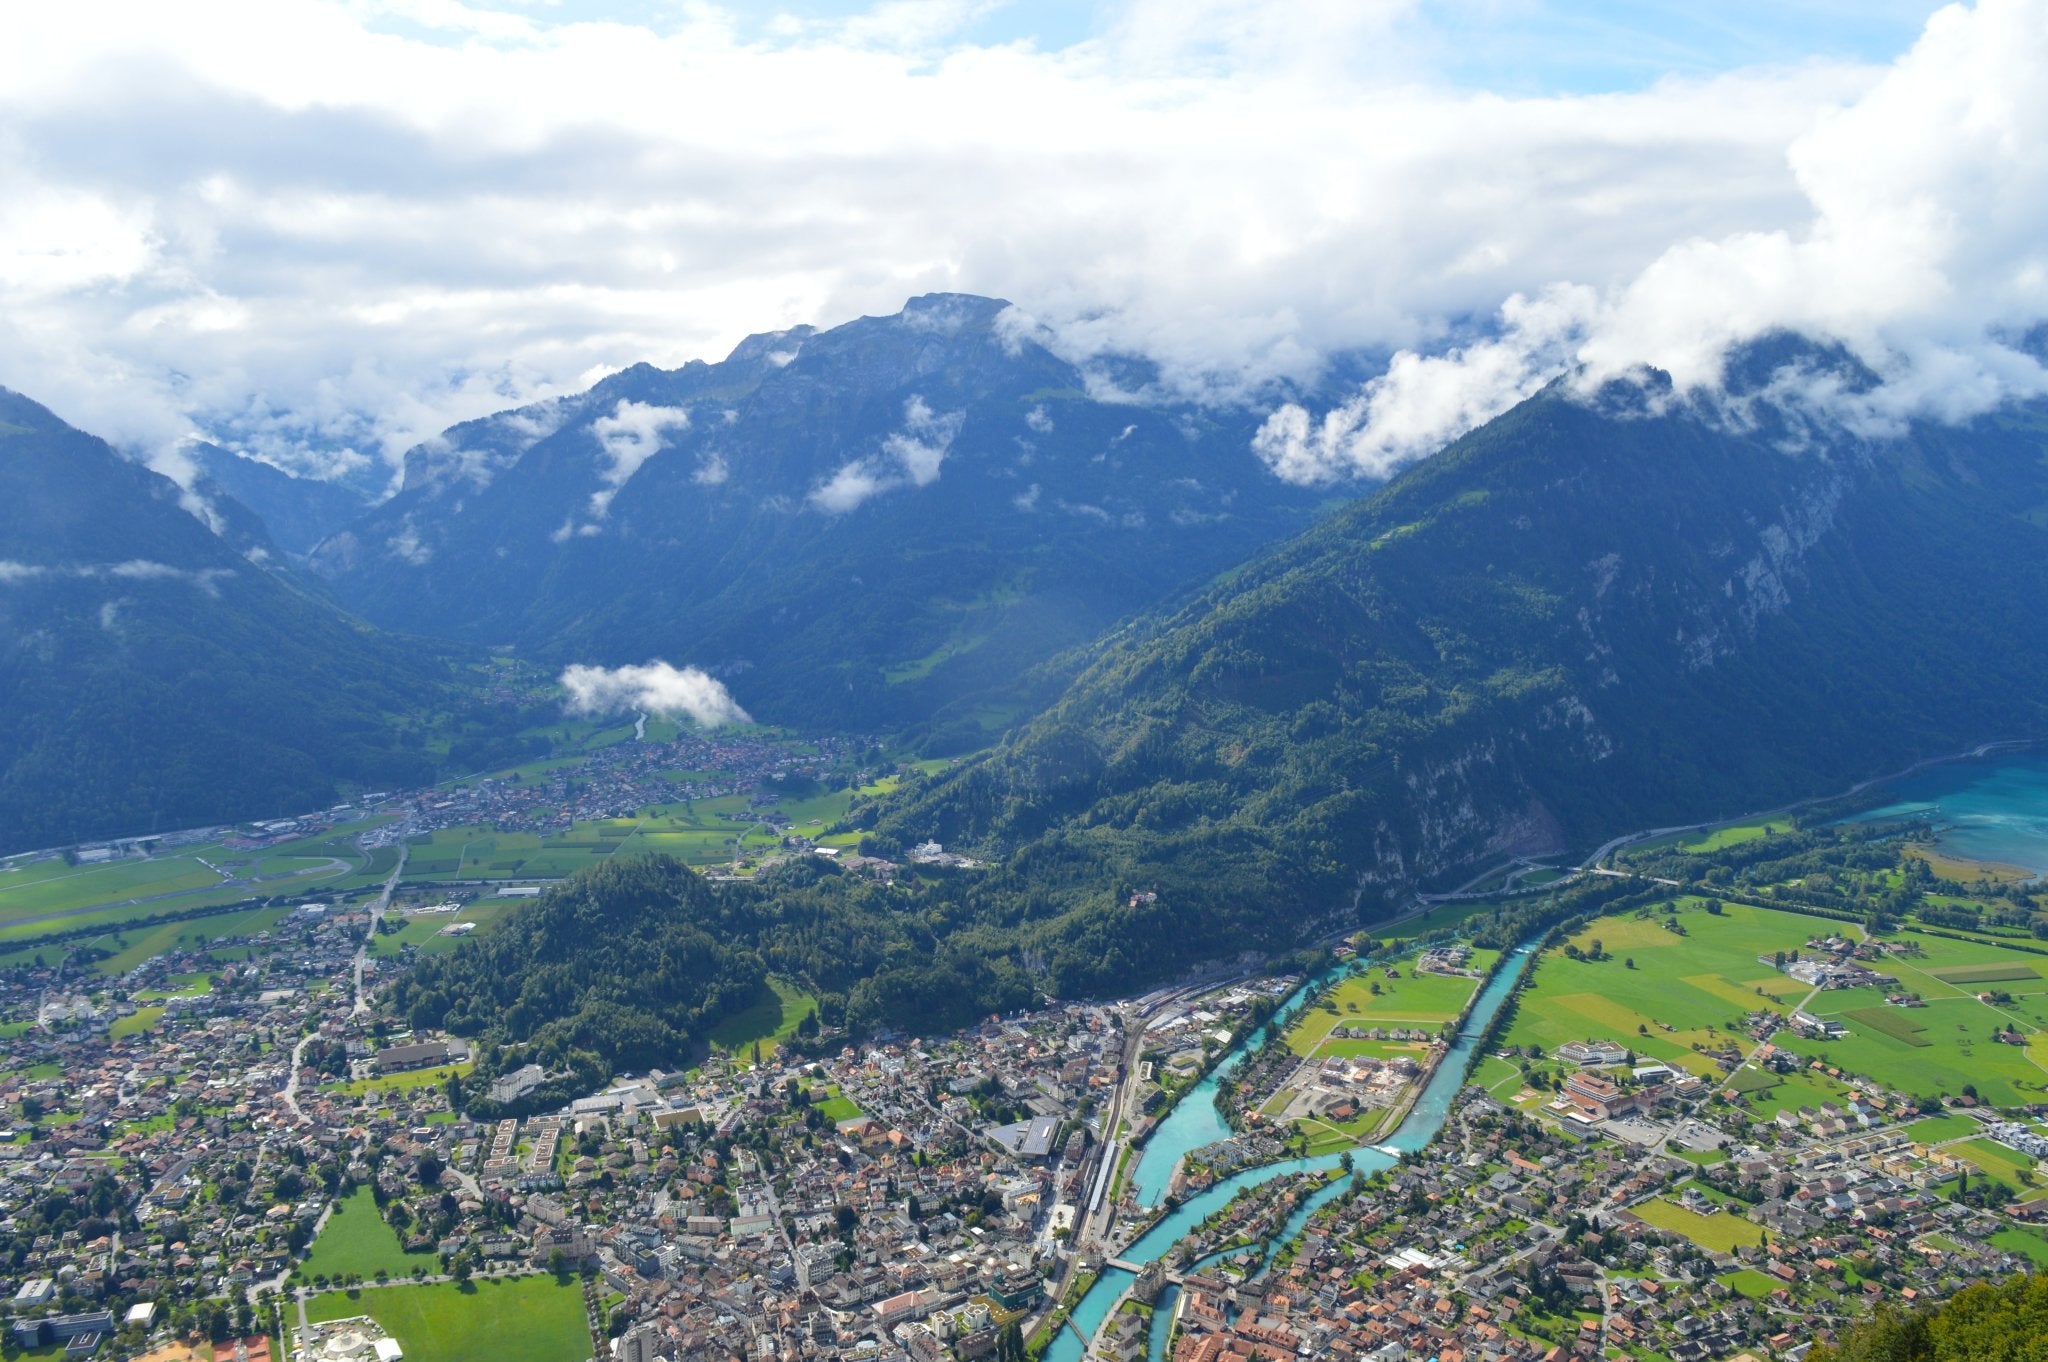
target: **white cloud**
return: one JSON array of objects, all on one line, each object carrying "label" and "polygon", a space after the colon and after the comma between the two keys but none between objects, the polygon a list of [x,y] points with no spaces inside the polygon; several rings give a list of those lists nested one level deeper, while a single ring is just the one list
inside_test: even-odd
[{"label": "white cloud", "polygon": [[1822,61],[1655,82],[1620,95],[1552,96],[1461,91],[1444,84],[1442,9],[1403,0],[1129,0],[1099,35],[1058,51],[966,40],[980,7],[966,0],[880,5],[851,21],[776,23],[752,37],[740,8],[667,6],[655,28],[498,12],[481,3],[225,0],[198,6],[107,0],[11,12],[0,68],[0,379],[119,442],[161,448],[200,429],[296,471],[328,472],[386,459],[457,421],[575,391],[622,365],[721,355],[748,332],[895,311],[907,294],[955,287],[1014,299],[1006,337],[1043,336],[1072,358],[1140,352],[1176,390],[1223,398],[1314,375],[1335,348],[1436,355],[1471,375],[1417,362],[1339,425],[1324,455],[1304,413],[1303,471],[1372,467],[1550,370],[1556,335],[1533,329],[1473,343],[1468,323],[1568,284],[1599,298],[1574,357],[1600,370],[1648,359],[1710,382],[1726,341],[1771,323],[1819,329],[1882,359],[1891,410],[1966,410],[2033,377],[1983,339],[2043,317],[2044,0],[1992,0],[1942,11],[1895,69]]},{"label": "white cloud", "polygon": [[703,453],[699,465],[691,475],[692,482],[704,486],[717,486],[726,482],[731,472],[727,460],[721,452],[714,450]]},{"label": "white cloud", "polygon": [[600,417],[592,424],[592,431],[608,460],[608,466],[599,471],[605,486],[590,497],[590,514],[599,520],[607,516],[611,500],[640,467],[664,447],[664,436],[670,431],[687,429],[690,423],[686,408],[662,407],[621,399],[610,416]]},{"label": "white cloud", "polygon": [[1775,225],[1798,196],[1782,150],[1820,106],[1866,86],[1869,72],[1837,65],[1762,72],[1596,99],[1501,99],[1415,85],[1410,6],[1289,5],[1284,21],[1262,4],[1138,5],[1108,33],[1060,52],[957,41],[960,5],[889,11],[868,22],[744,39],[732,13],[690,5],[655,29],[499,15],[448,0],[430,18],[459,41],[387,32],[378,7],[312,0],[230,0],[194,7],[111,1],[17,12],[0,53],[0,176],[10,186],[0,252],[0,378],[123,442],[168,443],[200,424],[300,470],[346,454],[390,457],[457,420],[573,390],[621,365],[717,355],[751,331],[894,311],[909,293],[959,287],[1014,298],[1078,355],[1112,347],[1156,355],[1176,383],[1234,386],[1310,371],[1332,346],[1426,341],[1444,317],[1482,311],[1553,278],[1624,278],[1677,237]]},{"label": "white cloud", "polygon": [[219,596],[219,583],[234,576],[233,570],[225,568],[187,569],[151,560],[137,559],[105,564],[32,564],[0,559],[0,586],[56,578],[142,582],[167,581],[183,583],[212,596]]},{"label": "white cloud", "polygon": [[1786,152],[1808,209],[1794,225],[1678,240],[1630,278],[1605,288],[1553,286],[1534,302],[1515,296],[1502,311],[1498,337],[1432,357],[1403,351],[1384,376],[1316,423],[1300,407],[1282,407],[1259,432],[1255,451],[1284,479],[1314,483],[1351,473],[1379,474],[1428,452],[1562,374],[1582,393],[1648,364],[1669,373],[1679,391],[1719,402],[1724,363],[1736,346],[1782,330],[1842,344],[1883,380],[1874,391],[1848,391],[1835,377],[1794,372],[1780,376],[1767,395],[1865,434],[1892,434],[1913,416],[1962,421],[2010,400],[2048,394],[2048,371],[2015,340],[2048,317],[2048,100],[2048,7],[2035,0],[1982,0],[1973,10],[1954,5],[1935,14],[1918,44],[1856,100],[1823,112]]},{"label": "white cloud", "polygon": [[847,463],[837,470],[833,477],[813,490],[809,498],[812,504],[831,514],[841,514],[852,511],[869,498],[896,484],[873,471],[866,460]]},{"label": "white cloud", "polygon": [[1385,374],[1370,381],[1357,396],[1314,421],[1302,407],[1288,403],[1269,417],[1254,437],[1253,450],[1280,479],[1298,484],[1322,484],[1353,476],[1381,477],[1497,415],[1534,392],[1568,364],[1597,300],[1590,289],[1557,288],[1534,302],[1517,295],[1502,308],[1500,336],[1427,357],[1408,350],[1396,355]]},{"label": "white cloud", "polygon": [[905,429],[884,440],[883,453],[896,460],[913,486],[925,486],[938,479],[940,466],[964,420],[964,411],[935,415],[921,397],[913,394],[905,403]]},{"label": "white cloud", "polygon": [[601,715],[643,710],[666,716],[684,715],[705,728],[736,722],[750,722],[748,714],[733,699],[724,684],[696,667],[678,668],[657,659],[644,665],[609,668],[579,664],[566,667],[558,680],[567,692],[567,706],[572,713]]},{"label": "white cloud", "polygon": [[924,487],[937,480],[943,462],[964,421],[965,412],[934,413],[921,396],[913,394],[904,405],[904,428],[885,437],[879,454],[844,463],[830,479],[812,490],[809,499],[812,505],[833,515],[849,512],[875,495],[905,486]]}]

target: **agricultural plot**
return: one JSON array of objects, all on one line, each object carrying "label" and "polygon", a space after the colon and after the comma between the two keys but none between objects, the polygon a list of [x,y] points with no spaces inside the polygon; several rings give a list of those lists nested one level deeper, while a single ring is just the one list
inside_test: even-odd
[{"label": "agricultural plot", "polygon": [[1710,1076],[1718,1072],[1692,1046],[1725,1043],[1744,1014],[1756,1010],[1789,1011],[1809,990],[1757,958],[1801,946],[1815,930],[1815,920],[1768,909],[1729,904],[1718,917],[1697,909],[1698,900],[1682,900],[1677,919],[1685,934],[1671,932],[1663,914],[1601,918],[1569,942],[1588,957],[1597,942],[1606,959],[1571,958],[1555,945],[1539,960],[1504,1041],[1552,1050],[1567,1042],[1606,1038],[1628,1046],[1637,1053]]},{"label": "agricultural plot", "polygon": [[309,1318],[321,1321],[369,1315],[399,1343],[408,1362],[579,1362],[592,1352],[579,1282],[559,1282],[549,1275],[483,1280],[464,1285],[453,1283],[409,1284],[321,1294],[308,1303]]}]

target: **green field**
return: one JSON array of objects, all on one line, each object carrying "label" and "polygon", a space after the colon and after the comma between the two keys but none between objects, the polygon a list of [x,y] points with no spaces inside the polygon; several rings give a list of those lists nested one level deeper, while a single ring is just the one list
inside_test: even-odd
[{"label": "green field", "polygon": [[[2043,1100],[2048,1076],[2024,1046],[1999,1043],[1990,1037],[1995,1028],[2011,1025],[2028,1034],[2048,1026],[2048,982],[2034,972],[2030,957],[1994,944],[1905,932],[1898,938],[1919,944],[1925,958],[1896,958],[1881,967],[1899,979],[1899,987],[1920,993],[1928,1005],[1905,1010],[1883,1006],[1881,989],[1836,990],[1818,996],[1809,1007],[1818,1015],[1839,1017],[1852,1034],[1835,1041],[1811,1041],[1785,1036],[1783,1046],[1914,1095],[1955,1095],[1964,1083],[1973,1084],[1982,1100],[2004,1108]],[[1991,987],[1985,980],[1956,983],[1945,977],[1961,971],[2014,970],[2024,967],[2028,978],[2000,980],[1995,987],[2015,995],[2011,1004],[1987,1005],[1976,994]]]},{"label": "green field", "polygon": [[1719,1072],[1693,1049],[1694,1044],[1722,1043],[1748,1010],[1789,1011],[1809,990],[1756,958],[1802,945],[1818,926],[1813,919],[1731,903],[1716,917],[1697,907],[1699,900],[1682,900],[1678,920],[1686,934],[1675,934],[1664,925],[1664,914],[1599,918],[1568,943],[1588,953],[1597,938],[1610,958],[1597,961],[1566,957],[1561,943],[1546,950],[1534,968],[1504,1042],[1553,1049],[1568,1041],[1612,1039],[1642,1054],[1713,1078]]},{"label": "green field", "polygon": [[714,1045],[732,1054],[750,1057],[752,1046],[758,1041],[764,1063],[772,1058],[780,1043],[793,1035],[803,1018],[816,1010],[817,1000],[786,980],[770,975],[766,988],[748,1007],[726,1018],[713,1028],[709,1038]]},{"label": "green field", "polygon": [[[1285,1033],[1285,1042],[1297,1055],[1308,1056],[1323,1050],[1331,1032],[1338,1026],[1418,1028],[1433,1030],[1454,1019],[1463,1011],[1482,982],[1476,978],[1414,973],[1405,963],[1393,967],[1399,977],[1388,977],[1386,968],[1374,966],[1339,980],[1322,1001],[1299,1012]],[[1498,952],[1474,952],[1473,969],[1489,971]],[[1331,1042],[1340,1048],[1345,1042]]]},{"label": "green field", "polygon": [[1924,1118],[1903,1127],[1903,1133],[1916,1143],[1935,1144],[1975,1134],[1981,1130],[1981,1124],[1970,1117],[1958,1115],[1941,1115]]},{"label": "green field", "polygon": [[473,1061],[463,1061],[435,1068],[409,1071],[322,1085],[323,1089],[360,1096],[375,1093],[411,1091],[419,1088],[440,1087],[452,1076],[466,1075],[473,1067]]},{"label": "green field", "polygon": [[329,1278],[354,1275],[370,1281],[380,1269],[394,1277],[408,1276],[416,1266],[438,1271],[438,1259],[431,1254],[406,1255],[397,1234],[381,1217],[369,1188],[361,1187],[337,1204],[298,1272],[303,1279],[323,1274]]},{"label": "green field", "polygon": [[854,1119],[862,1114],[857,1105],[849,1098],[835,1092],[831,1096],[814,1104],[824,1119],[836,1124],[843,1121]]},{"label": "green field", "polygon": [[[0,966],[28,963],[38,954],[53,962],[77,947],[96,947],[114,952],[94,967],[106,975],[123,974],[151,958],[178,947],[201,947],[222,937],[241,937],[270,929],[290,910],[282,906],[236,910],[153,926],[111,927],[99,935],[62,943],[26,944],[0,955]],[[79,924],[67,921],[67,927]]]},{"label": "green field", "polygon": [[403,925],[395,932],[380,933],[372,942],[372,952],[381,957],[398,956],[408,945],[423,955],[439,954],[455,948],[471,937],[444,934],[443,929],[457,922],[475,923],[474,937],[485,935],[496,928],[517,905],[518,899],[479,899],[452,913],[386,915],[387,926],[395,916],[403,916]]},{"label": "green field", "polygon": [[1987,1242],[1995,1247],[2027,1257],[2037,1269],[2048,1269],[2048,1239],[2033,1229],[2015,1227],[1999,1231],[1989,1236]]},{"label": "green field", "polygon": [[1972,1140],[1946,1146],[1942,1152],[1950,1156],[1965,1159],[1987,1176],[2011,1189],[2015,1194],[2026,1196],[2040,1188],[2040,1178],[2034,1171],[2034,1159],[2004,1145],[1988,1140]]},{"label": "green field", "polygon": [[217,886],[223,877],[206,868],[194,855],[181,854],[150,858],[125,859],[101,865],[69,866],[61,858],[31,863],[0,872],[0,922],[10,922],[23,917],[123,901],[132,898]]},{"label": "green field", "polygon": [[[1728,903],[1720,916],[1709,915],[1692,900],[1681,900],[1681,937],[1665,927],[1663,913],[1600,918],[1571,940],[1584,952],[1599,938],[1611,960],[1571,960],[1555,945],[1539,961],[1504,1041],[1553,1049],[1566,1041],[1604,1038],[1718,1081],[1718,1072],[1692,1046],[1726,1042],[1743,1012],[1765,1008],[1783,1013],[1806,998],[1810,990],[1757,959],[1801,947],[1808,936],[1833,929],[1825,921],[1764,908]],[[1782,1030],[1773,1039],[1781,1048],[1912,1095],[1954,1095],[1969,1081],[1987,1102],[2006,1108],[2041,1099],[2048,1076],[2023,1046],[1994,1042],[1991,1031],[2010,1024],[2025,1032],[2048,1028],[2048,978],[2037,991],[2014,992],[2013,1002],[1993,1007],[1977,1001],[1977,984],[1956,984],[1940,976],[1958,971],[2025,970],[2035,980],[2031,958],[1999,945],[1906,932],[1899,936],[1924,950],[1924,958],[1896,958],[1879,966],[1899,979],[1896,988],[1921,993],[1928,1006],[1908,1009],[1887,1006],[1879,987],[1819,992],[1805,1005],[1818,1015],[1840,1018],[1851,1034],[1838,1040],[1807,1040]],[[1811,1104],[1787,1084],[1785,1094],[1765,1094],[1756,1109],[1766,1115],[1780,1106]]]},{"label": "green field", "polygon": [[1763,1228],[1731,1211],[1703,1216],[1661,1196],[1631,1207],[1633,1213],[1649,1224],[1678,1233],[1707,1249],[1720,1252],[1731,1252],[1738,1246],[1758,1244],[1763,1238]]},{"label": "green field", "polygon": [[1741,1269],[1718,1278],[1738,1294],[1748,1299],[1755,1300],[1765,1298],[1785,1284],[1760,1272],[1750,1269]]},{"label": "green field", "polygon": [[135,1013],[116,1019],[109,1028],[110,1038],[116,1040],[152,1030],[166,1011],[162,1006],[140,1007]]},{"label": "green field", "polygon": [[[446,829],[411,840],[405,877],[409,882],[455,879],[527,879],[564,877],[610,857],[663,853],[697,866],[731,861],[735,836],[752,852],[774,847],[779,839],[751,819],[744,796],[733,796],[653,806],[640,817],[579,821],[560,834],[543,837],[528,833],[502,833],[481,825]],[[843,792],[836,798],[842,808],[847,797]]]},{"label": "green field", "polygon": [[482,1279],[465,1287],[453,1283],[415,1284],[320,1294],[308,1303],[308,1316],[319,1321],[370,1315],[399,1343],[408,1362],[580,1362],[592,1353],[580,1283],[561,1283],[545,1275],[508,1279]]}]

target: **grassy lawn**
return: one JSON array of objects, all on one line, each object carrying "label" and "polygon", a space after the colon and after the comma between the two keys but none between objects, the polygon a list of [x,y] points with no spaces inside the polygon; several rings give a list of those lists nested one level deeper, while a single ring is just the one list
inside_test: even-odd
[{"label": "grassy lawn", "polygon": [[[182,945],[200,946],[221,937],[240,937],[269,929],[290,910],[283,907],[237,909],[190,920],[172,922],[150,927],[125,925],[134,918],[165,910],[169,904],[135,906],[49,924],[50,928],[74,929],[90,925],[106,927],[102,935],[62,943],[24,944],[0,955],[0,967],[28,963],[38,954],[53,963],[71,949],[83,946],[109,950],[114,953],[94,965],[98,971],[109,976],[126,973],[149,959]],[[225,903],[237,902],[247,896],[242,890],[230,890],[211,895]],[[179,907],[199,906],[207,896],[177,901]],[[20,932],[30,934],[47,928],[21,928]]]},{"label": "grassy lawn", "polygon": [[793,1035],[803,1018],[816,1010],[816,999],[784,979],[771,975],[761,994],[745,1009],[728,1017],[711,1031],[710,1040],[716,1046],[732,1054],[748,1056],[754,1043],[759,1042],[764,1063],[772,1057],[780,1043]]},{"label": "grassy lawn", "polygon": [[1989,1237],[1987,1242],[1998,1248],[2023,1255],[2029,1259],[2037,1269],[2048,1269],[2048,1239],[2033,1229],[2015,1227],[1996,1232]]},{"label": "grassy lawn", "polygon": [[825,1120],[835,1123],[853,1119],[862,1114],[857,1105],[850,1099],[837,1093],[815,1104]]},{"label": "grassy lawn", "polygon": [[1780,1287],[1782,1283],[1755,1270],[1743,1269],[1722,1276],[1720,1280],[1738,1294],[1748,1299],[1763,1299]]},{"label": "grassy lawn", "polygon": [[314,1320],[331,1320],[368,1314],[401,1345],[408,1362],[582,1362],[592,1351],[579,1283],[558,1284],[552,1276],[530,1276],[504,1280],[488,1279],[472,1283],[469,1289],[450,1283],[385,1287],[322,1294],[309,1301],[308,1314]]},{"label": "grassy lawn", "polygon": [[359,1096],[373,1093],[408,1091],[420,1088],[442,1086],[450,1075],[466,1075],[473,1067],[473,1061],[463,1061],[452,1065],[376,1076],[344,1083],[322,1084],[323,1090],[337,1091]]},{"label": "grassy lawn", "polygon": [[1649,1224],[1678,1233],[1709,1250],[1729,1253],[1737,1246],[1758,1244],[1762,1240],[1763,1228],[1729,1211],[1703,1216],[1664,1198],[1654,1198],[1632,1208],[1634,1214]]},{"label": "grassy lawn", "polygon": [[515,899],[480,899],[452,913],[413,914],[403,915],[403,925],[395,932],[380,934],[372,941],[372,953],[381,957],[396,956],[408,945],[423,955],[439,954],[454,949],[470,937],[444,934],[444,929],[458,922],[475,923],[474,937],[484,935],[497,927],[518,903]]},{"label": "grassy lawn", "polygon": [[1468,1077],[1468,1085],[1481,1087],[1497,1098],[1510,1097],[1523,1086],[1525,1081],[1519,1067],[1495,1055],[1487,1055]]},{"label": "grassy lawn", "polygon": [[2034,1159],[1990,1140],[1973,1140],[1947,1146],[1943,1152],[1953,1157],[1963,1158],[1993,1179],[2023,1196],[2036,1190],[2041,1184],[2034,1170]]},{"label": "grassy lawn", "polygon": [[1904,1127],[1902,1132],[1915,1142],[1933,1144],[1974,1135],[1982,1129],[1981,1124],[1970,1117],[1950,1114],[1926,1117]]},{"label": "grassy lawn", "polygon": [[408,1276],[417,1265],[438,1272],[438,1259],[432,1255],[407,1255],[396,1233],[381,1217],[370,1190],[364,1186],[337,1204],[299,1270],[304,1279],[323,1273],[330,1278],[354,1273],[369,1281],[380,1269],[395,1277]]},{"label": "grassy lawn", "polygon": [[110,1038],[117,1040],[127,1036],[139,1034],[153,1029],[166,1011],[162,1006],[140,1007],[134,1014],[117,1018],[109,1028]]},{"label": "grassy lawn", "polygon": [[206,867],[194,854],[186,853],[172,856],[126,859],[99,865],[71,866],[59,859],[23,864],[0,872],[0,923],[22,917],[118,902],[134,898],[216,886],[223,878]]}]

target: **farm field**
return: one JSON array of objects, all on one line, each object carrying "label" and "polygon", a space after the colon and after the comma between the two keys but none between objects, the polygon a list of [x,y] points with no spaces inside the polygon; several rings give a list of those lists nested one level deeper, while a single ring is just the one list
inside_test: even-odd
[{"label": "farm field", "polygon": [[[1661,913],[1600,918],[1570,940],[1583,953],[1599,939],[1609,960],[1570,959],[1555,945],[1539,960],[1504,1042],[1550,1049],[1571,1040],[1611,1039],[1639,1053],[1717,1079],[1718,1069],[1691,1047],[1726,1042],[1744,1012],[1766,1008],[1786,1014],[1811,991],[1757,958],[1800,947],[1814,933],[1832,930],[1825,921],[1766,908],[1728,903],[1717,917],[1686,898],[1676,919],[1685,935],[1673,934]],[[2011,1025],[2023,1033],[2048,1030],[2048,960],[1988,942],[1957,940],[1909,930],[1892,939],[1914,943],[1924,955],[1891,959],[1880,968],[1898,979],[1897,989],[1921,994],[1928,1005],[1908,1009],[1885,1004],[1886,988],[1831,989],[1812,996],[1807,1010],[1842,1023],[1850,1034],[1834,1040],[1808,1039],[1783,1029],[1772,1039],[1781,1049],[1914,1096],[1954,1095],[1970,1082],[1983,1100],[2003,1108],[2043,1100],[2048,1074],[2027,1046],[1997,1042],[1992,1032]],[[1730,1082],[1754,1091],[1753,1107],[1761,1115],[1841,1095],[1839,1086],[1810,1071],[1767,1084],[1755,1081],[1758,1071],[1742,1070]],[[2011,994],[2010,1000],[1987,1005],[1976,995],[1993,991]]]},{"label": "farm field", "polygon": [[[1349,975],[1335,985],[1320,1003],[1303,1009],[1288,1027],[1284,1041],[1295,1054],[1306,1057],[1323,1051],[1332,1031],[1339,1025],[1435,1028],[1459,1016],[1479,988],[1481,979],[1416,973],[1404,964],[1394,965],[1399,977],[1388,977],[1385,967],[1374,966]],[[1499,952],[1474,952],[1471,967],[1482,975],[1490,970]],[[1338,1047],[1352,1042],[1330,1042]]]},{"label": "farm field", "polygon": [[[2048,1090],[2048,1075],[2025,1046],[1996,1042],[1992,1032],[2009,1024],[2025,1034],[2048,1027],[2048,978],[2039,973],[2038,958],[1990,944],[1905,931],[1895,938],[1920,945],[1924,958],[1896,958],[1882,967],[1899,978],[1899,988],[1920,993],[1927,1005],[1908,1009],[1885,1006],[1881,989],[1836,990],[1819,995],[1809,1007],[1817,1015],[1839,1019],[1851,1034],[1829,1041],[1783,1037],[1784,1048],[1869,1077],[1912,1095],[1954,1095],[1968,1082],[1982,1100],[2003,1108],[2040,1101]],[[2011,1003],[1986,1004],[1976,995],[1993,991],[2012,994]]]},{"label": "farm field", "polygon": [[1632,1212],[1647,1223],[1678,1233],[1707,1249],[1720,1252],[1732,1252],[1737,1246],[1754,1245],[1762,1241],[1763,1227],[1730,1211],[1702,1215],[1659,1196],[1632,1207]]},{"label": "farm field", "polygon": [[308,1302],[308,1317],[322,1321],[369,1315],[401,1345],[408,1362],[578,1362],[591,1352],[580,1283],[562,1283],[550,1276],[527,1276],[508,1279],[481,1279],[465,1286],[454,1283],[412,1284],[325,1293]]},{"label": "farm field", "polygon": [[369,1188],[362,1186],[337,1204],[298,1271],[302,1278],[357,1275],[369,1281],[381,1270],[394,1277],[409,1275],[415,1266],[438,1270],[438,1260],[433,1254],[406,1255],[395,1231],[382,1219]]},{"label": "farm field", "polygon": [[1568,942],[1587,953],[1597,939],[1609,958],[1573,960],[1556,944],[1538,960],[1504,1042],[1553,1049],[1572,1040],[1611,1039],[1649,1057],[1713,1077],[1719,1070],[1692,1049],[1693,1043],[1725,1043],[1730,1028],[1751,1010],[1789,1011],[1809,990],[1757,958],[1802,945],[1818,924],[1811,918],[1737,904],[1727,905],[1719,917],[1706,913],[1697,899],[1681,899],[1676,919],[1685,934],[1671,932],[1662,913],[1601,918]]}]

